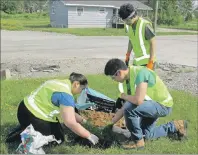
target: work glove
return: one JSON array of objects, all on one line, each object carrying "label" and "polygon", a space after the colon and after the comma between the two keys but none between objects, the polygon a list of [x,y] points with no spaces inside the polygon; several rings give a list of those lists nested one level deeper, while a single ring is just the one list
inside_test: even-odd
[{"label": "work glove", "polygon": [[126,54],[125,62],[128,62],[130,58],[130,53],[128,51]]},{"label": "work glove", "polygon": [[82,120],[82,124],[86,124],[87,122],[87,120],[83,118]]},{"label": "work glove", "polygon": [[87,138],[93,145],[96,145],[99,141],[99,139],[96,135],[92,134]]},{"label": "work glove", "polygon": [[153,60],[150,60],[146,67],[152,70],[153,70],[154,63]]}]

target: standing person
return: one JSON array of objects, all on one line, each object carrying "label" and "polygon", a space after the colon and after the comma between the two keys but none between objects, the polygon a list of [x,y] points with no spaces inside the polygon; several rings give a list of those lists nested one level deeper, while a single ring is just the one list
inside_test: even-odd
[{"label": "standing person", "polygon": [[129,40],[128,45],[128,49],[126,55],[126,60],[124,61],[128,61],[132,50],[133,50],[135,58],[134,57],[133,65],[140,66],[148,66],[146,67],[153,70],[154,69],[154,65],[156,61],[155,50],[155,35],[153,31],[152,24],[148,21],[138,16],[132,4],[128,3],[126,3],[121,6],[118,13],[121,19],[124,21],[126,30],[128,34]]},{"label": "standing person", "polygon": [[[61,142],[64,142],[64,133],[61,125],[57,117],[60,114],[62,117],[64,124],[72,131],[76,134],[83,138],[87,139],[94,145],[98,143],[99,139],[97,136],[91,133],[80,124],[86,121],[79,115],[75,111],[75,103],[73,95],[80,94],[82,90],[86,88],[88,84],[88,82],[85,76],[81,74],[76,73],[72,73],[69,77],[69,79],[60,80],[56,79],[47,81],[40,86],[29,95],[24,98],[19,105],[18,110],[17,116],[22,130],[29,126],[31,123],[35,130],[46,136],[50,135],[54,135],[57,140],[61,140]],[[13,136],[10,135],[6,141],[11,142]],[[20,134],[19,137],[20,139]]]},{"label": "standing person", "polygon": [[131,132],[133,144],[129,143],[123,145],[124,148],[129,149],[139,148],[143,148],[145,145],[144,139],[157,139],[155,138],[170,136],[168,135],[177,133],[179,138],[184,138],[187,134],[187,121],[183,120],[172,121],[165,124],[159,125],[161,126],[156,126],[156,120],[161,117],[165,117],[171,113],[173,104],[173,100],[167,88],[161,79],[157,75],[154,71],[141,66],[133,66],[127,67],[123,61],[119,59],[111,59],[106,63],[104,71],[105,75],[110,76],[114,80],[118,82],[123,82],[128,79],[130,79],[131,88],[135,90],[132,95],[127,95],[124,93],[121,94],[121,98],[125,100],[126,102],[118,112],[117,112],[112,120],[112,124],[114,124],[118,121],[124,116],[127,128]]}]

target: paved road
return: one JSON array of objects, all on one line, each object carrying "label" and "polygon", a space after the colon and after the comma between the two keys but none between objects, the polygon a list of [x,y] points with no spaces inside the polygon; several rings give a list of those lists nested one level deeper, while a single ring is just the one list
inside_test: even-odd
[{"label": "paved road", "polygon": [[[127,48],[128,41],[127,37],[84,37],[58,34],[54,33],[39,32],[19,31],[7,31],[1,30],[1,61],[4,63],[12,61],[23,60],[29,61],[46,59],[51,60],[62,60],[74,57],[89,58],[109,58],[116,57],[123,58]],[[165,62],[184,65],[193,66],[197,66],[197,35],[187,36],[158,36],[156,40],[157,40],[157,57],[160,62]]]}]

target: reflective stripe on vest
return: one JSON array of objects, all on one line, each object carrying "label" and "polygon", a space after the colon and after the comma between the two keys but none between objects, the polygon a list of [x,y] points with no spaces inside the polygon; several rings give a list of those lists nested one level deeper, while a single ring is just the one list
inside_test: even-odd
[{"label": "reflective stripe on vest", "polygon": [[[134,57],[133,62],[134,65],[139,66],[143,65],[148,64],[150,56],[150,41],[145,39],[145,33],[146,25],[151,24],[150,22],[142,18],[139,18],[136,25],[136,29],[134,31],[133,26],[130,25],[126,25],[125,28],[125,32],[128,28],[128,36],[133,48]],[[155,62],[155,57],[154,60]]]},{"label": "reflective stripe on vest", "polygon": [[51,111],[49,115],[46,115],[35,103],[35,97],[38,93],[46,84],[50,83],[54,83],[62,86],[69,90],[69,86],[67,84],[63,83],[53,80],[49,81],[47,81],[38,88],[33,94],[28,97],[28,105],[29,105],[36,111],[44,117],[48,119],[53,117],[55,114],[59,114],[60,112],[57,110],[53,110],[52,113]]},{"label": "reflective stripe on vest", "polygon": [[129,31],[129,26],[125,24],[125,32],[128,33]]},{"label": "reflective stripe on vest", "polygon": [[144,41],[142,35],[142,30],[144,22],[144,20],[141,20],[139,30],[139,40],[142,52],[144,52],[142,54],[144,55],[142,56],[134,59],[137,61],[144,60],[142,59],[150,58],[150,54],[147,54],[145,44],[144,46]]},{"label": "reflective stripe on vest", "polygon": [[171,101],[169,100],[172,100],[172,98],[170,94],[168,94],[168,98],[165,100],[161,102],[164,103]]}]

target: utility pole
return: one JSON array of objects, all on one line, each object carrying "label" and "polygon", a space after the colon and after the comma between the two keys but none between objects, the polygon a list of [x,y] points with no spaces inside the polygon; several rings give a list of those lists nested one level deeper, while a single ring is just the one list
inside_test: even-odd
[{"label": "utility pole", "polygon": [[157,25],[157,21],[158,7],[158,0],[155,0],[155,12],[154,25],[154,31],[156,34]]}]

